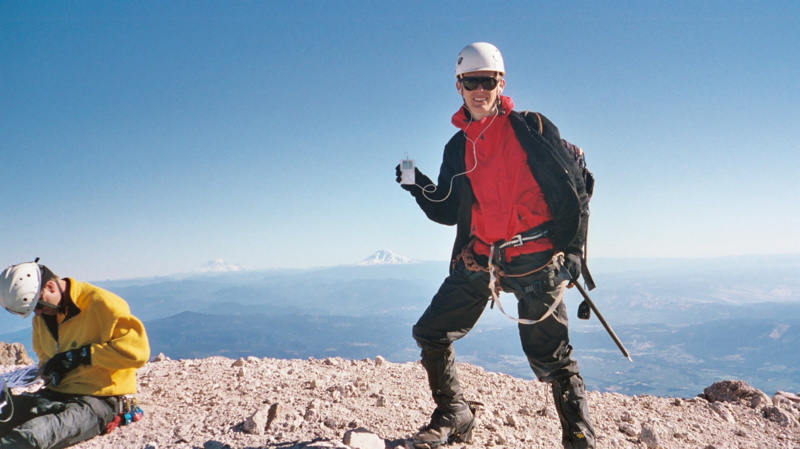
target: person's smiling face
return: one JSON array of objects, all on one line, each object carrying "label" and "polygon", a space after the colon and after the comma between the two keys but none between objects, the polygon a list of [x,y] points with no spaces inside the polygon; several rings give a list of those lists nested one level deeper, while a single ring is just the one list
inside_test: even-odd
[{"label": "person's smiling face", "polygon": [[[463,98],[465,104],[474,119],[478,120],[493,114],[496,112],[497,100],[505,85],[505,80],[501,78],[497,72],[491,71],[466,72],[456,83],[456,87]],[[479,80],[485,78],[490,78],[497,79],[497,85],[491,90],[485,89],[483,83],[471,83],[469,82],[465,83],[464,80],[471,81]],[[473,90],[466,89],[474,86]]]}]

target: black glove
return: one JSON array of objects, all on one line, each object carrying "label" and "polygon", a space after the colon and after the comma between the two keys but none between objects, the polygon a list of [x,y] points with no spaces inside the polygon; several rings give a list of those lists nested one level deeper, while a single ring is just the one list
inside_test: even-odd
[{"label": "black glove", "polygon": [[[402,179],[402,172],[400,167],[400,163],[396,167],[396,182],[404,189],[408,191],[414,190],[416,186],[412,184],[411,185],[407,184],[400,184]],[[415,167],[415,180],[416,178],[416,174],[420,171]]]},{"label": "black glove", "polygon": [[[408,185],[400,184],[402,188],[412,193],[412,194],[420,192],[423,188],[433,184],[431,180],[425,175],[415,166],[415,185]],[[396,167],[396,182],[399,184],[402,179],[402,172],[399,163]]]},{"label": "black glove", "polygon": [[90,346],[87,345],[82,347],[64,352],[58,353],[46,362],[42,370],[42,375],[51,377],[50,384],[53,386],[57,386],[65,376],[69,372],[82,365],[91,365],[91,353]]},{"label": "black glove", "polygon": [[579,255],[572,253],[565,253],[564,267],[568,272],[571,279],[571,283],[577,282],[581,274],[581,269],[582,265],[581,258]]}]

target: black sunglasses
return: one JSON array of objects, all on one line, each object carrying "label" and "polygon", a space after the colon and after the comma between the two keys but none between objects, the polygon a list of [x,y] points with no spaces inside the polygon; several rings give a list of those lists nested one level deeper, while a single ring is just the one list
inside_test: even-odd
[{"label": "black sunglasses", "polygon": [[464,89],[468,91],[472,91],[478,88],[479,85],[488,91],[494,90],[498,84],[498,79],[491,77],[465,77],[460,80]]}]

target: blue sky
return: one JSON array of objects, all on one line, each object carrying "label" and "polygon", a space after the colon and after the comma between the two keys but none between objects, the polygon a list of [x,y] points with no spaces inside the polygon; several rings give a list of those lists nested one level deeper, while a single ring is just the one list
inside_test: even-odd
[{"label": "blue sky", "polygon": [[455,229],[431,223],[394,181],[394,167],[407,152],[430,177],[437,175],[443,146],[455,130],[449,120],[461,102],[454,89],[455,55],[469,42],[488,41],[499,47],[506,61],[508,94],[518,107],[547,115],[567,139],[583,147],[597,180],[589,238],[592,257],[699,257],[800,252],[800,195],[796,184],[800,167],[800,2],[677,1],[629,2],[412,2],[301,1],[285,2],[61,2],[3,1],[0,10],[0,266],[39,258],[60,274],[93,281],[187,272],[217,258],[255,268],[323,266],[355,262],[382,248],[422,260],[444,260],[449,256]]}]

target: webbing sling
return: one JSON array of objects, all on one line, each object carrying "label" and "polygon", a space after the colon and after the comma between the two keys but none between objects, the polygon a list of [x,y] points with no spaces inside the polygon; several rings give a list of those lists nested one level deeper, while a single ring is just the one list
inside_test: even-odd
[{"label": "webbing sling", "polygon": [[[530,325],[538,323],[549,317],[556,309],[561,302],[567,285],[571,279],[562,279],[557,288],[558,292],[554,302],[549,307],[547,311],[537,320],[532,320],[513,317],[505,312],[502,306],[496,287],[497,278],[495,274],[495,268],[493,262],[495,246],[493,243],[490,248],[490,255],[488,265],[490,278],[489,287],[494,303],[497,304],[498,308],[505,316],[514,321],[521,324]],[[568,270],[563,268],[563,253],[558,253],[553,256],[552,261],[556,266],[560,267],[559,272],[559,280],[566,272],[569,277]]]}]

